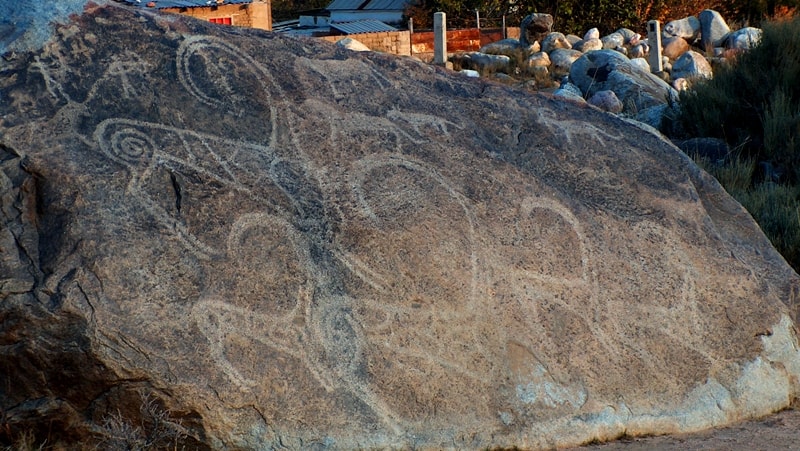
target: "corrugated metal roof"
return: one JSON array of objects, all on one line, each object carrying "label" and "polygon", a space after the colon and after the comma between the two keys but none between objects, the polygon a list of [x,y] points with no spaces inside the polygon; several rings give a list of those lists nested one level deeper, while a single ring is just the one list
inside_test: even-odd
[{"label": "corrugated metal roof", "polygon": [[359,20],[359,21],[336,23],[331,23],[330,27],[348,35],[355,34],[365,33],[384,32],[397,31],[397,29],[382,22],[377,20]]},{"label": "corrugated metal roof", "polygon": [[224,4],[241,4],[252,3],[252,0],[224,0],[224,2],[218,3],[217,0],[123,0],[124,2],[135,6],[146,7],[150,3],[154,3],[153,8],[158,9],[168,8],[195,7],[216,6]]},{"label": "corrugated metal roof", "polygon": [[356,10],[361,8],[370,0],[334,0],[331,4],[327,6],[326,10]]},{"label": "corrugated metal roof", "polygon": [[406,0],[372,0],[362,9],[367,10],[404,10],[409,2]]}]

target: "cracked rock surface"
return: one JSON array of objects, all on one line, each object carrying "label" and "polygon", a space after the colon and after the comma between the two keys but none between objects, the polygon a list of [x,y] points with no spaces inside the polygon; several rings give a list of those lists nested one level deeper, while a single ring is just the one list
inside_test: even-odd
[{"label": "cracked rock surface", "polygon": [[191,449],[520,447],[538,449],[647,434],[690,432],[759,416],[787,407],[797,393],[800,363],[795,332],[798,278],[739,204],[674,146],[637,126],[586,106],[542,95],[529,95],[483,80],[467,79],[415,61],[251,30],[236,29],[114,5],[92,5],[58,26],[42,48],[0,59],[0,441],[11,442],[25,432],[67,446],[139,440],[157,447],[177,441]]}]

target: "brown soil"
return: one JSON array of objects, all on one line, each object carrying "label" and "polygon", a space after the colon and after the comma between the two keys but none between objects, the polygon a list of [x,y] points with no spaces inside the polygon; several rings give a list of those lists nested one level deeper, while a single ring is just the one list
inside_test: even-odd
[{"label": "brown soil", "polygon": [[800,409],[796,407],[759,420],[741,423],[730,427],[716,429],[694,434],[666,436],[628,438],[609,443],[574,448],[570,451],[582,451],[591,450],[614,451],[618,450],[631,451],[645,450],[650,451],[697,450],[739,451],[774,450],[800,450]]}]

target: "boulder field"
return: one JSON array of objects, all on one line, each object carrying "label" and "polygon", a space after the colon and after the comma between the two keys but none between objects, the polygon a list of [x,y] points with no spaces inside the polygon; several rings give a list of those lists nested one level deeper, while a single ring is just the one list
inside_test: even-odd
[{"label": "boulder field", "polygon": [[193,449],[550,448],[636,435],[690,432],[767,414],[788,406],[797,394],[800,362],[795,331],[798,278],[739,204],[677,148],[655,133],[591,107],[454,74],[418,61],[213,24],[111,4],[89,4],[42,36],[11,30],[35,45],[7,46],[0,67],[0,438],[8,444],[29,433],[37,443],[111,447],[134,442]]}]

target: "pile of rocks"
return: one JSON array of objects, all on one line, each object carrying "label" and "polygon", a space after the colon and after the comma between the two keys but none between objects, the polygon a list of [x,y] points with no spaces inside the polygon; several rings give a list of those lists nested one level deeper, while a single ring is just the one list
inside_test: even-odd
[{"label": "pile of rocks", "polygon": [[654,126],[658,127],[664,114],[677,99],[677,91],[687,89],[695,80],[712,78],[714,65],[723,63],[737,53],[754,47],[760,40],[761,30],[749,26],[732,32],[723,17],[715,10],[704,10],[700,14],[667,23],[662,29],[660,47],[661,67],[655,68],[647,61],[654,43],[632,30],[624,28],[602,37],[596,27],[588,31],[582,37],[553,31],[553,19],[551,15],[538,13],[527,16],[521,23],[520,39],[505,39],[482,47],[479,51],[454,54],[450,59],[457,70],[466,70],[468,75],[476,76],[480,74],[515,81],[520,77],[527,78],[526,85],[536,90],[551,89],[558,95],[588,102],[607,111],[624,114]]}]

